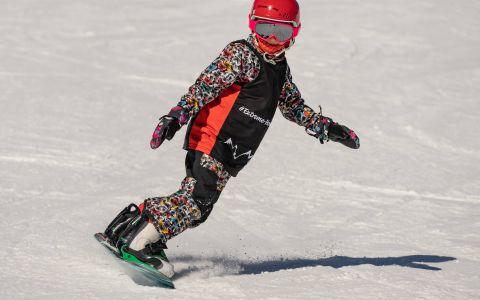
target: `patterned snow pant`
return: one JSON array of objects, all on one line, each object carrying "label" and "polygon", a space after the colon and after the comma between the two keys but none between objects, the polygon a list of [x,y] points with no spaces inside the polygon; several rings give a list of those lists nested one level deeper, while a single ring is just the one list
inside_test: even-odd
[{"label": "patterned snow pant", "polygon": [[208,217],[227,182],[231,176],[224,168],[222,164],[208,155],[198,151],[188,151],[186,159],[186,176],[182,182],[180,190],[168,196],[150,198],[145,200],[145,212],[161,236],[160,241],[165,244],[170,239],[179,234],[188,228],[193,228],[204,222]]}]

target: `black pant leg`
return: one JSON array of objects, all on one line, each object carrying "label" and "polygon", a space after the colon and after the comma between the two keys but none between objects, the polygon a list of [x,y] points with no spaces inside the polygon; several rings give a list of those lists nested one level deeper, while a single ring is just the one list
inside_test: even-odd
[{"label": "black pant leg", "polygon": [[[219,176],[214,172],[208,168],[208,163],[204,160],[209,160],[209,163],[221,164],[220,163],[207,156],[203,153],[198,151],[189,151],[186,161],[187,175],[195,178],[196,182],[192,195],[194,200],[201,212],[201,219],[195,222],[195,227],[204,222],[205,222],[212,210],[214,205],[217,201],[223,188],[219,186]],[[203,162],[201,161],[203,156]]]}]

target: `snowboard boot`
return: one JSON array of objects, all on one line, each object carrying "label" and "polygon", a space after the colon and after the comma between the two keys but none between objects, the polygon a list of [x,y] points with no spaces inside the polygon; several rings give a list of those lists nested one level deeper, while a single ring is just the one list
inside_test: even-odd
[{"label": "snowboard boot", "polygon": [[139,261],[150,265],[166,276],[170,278],[174,275],[173,265],[169,263],[169,261],[164,251],[168,247],[160,241],[160,235],[153,225],[148,220],[147,216],[141,213],[140,208],[134,204],[130,204],[117,216],[107,228],[105,234],[118,249],[123,259],[135,261],[135,257]]}]

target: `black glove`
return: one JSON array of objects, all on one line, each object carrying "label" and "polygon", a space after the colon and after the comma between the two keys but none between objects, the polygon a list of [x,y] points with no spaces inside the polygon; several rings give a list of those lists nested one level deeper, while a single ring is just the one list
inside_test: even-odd
[{"label": "black glove", "polygon": [[356,135],[354,131],[345,126],[341,125],[337,123],[333,123],[329,126],[328,131],[328,139],[334,141],[334,142],[338,142],[350,148],[354,149],[358,149],[360,146],[360,140],[358,136]]},{"label": "black glove", "polygon": [[185,115],[181,107],[177,106],[172,109],[169,114],[161,117],[160,121],[154,131],[150,144],[151,148],[154,149],[158,148],[163,142],[166,139],[171,140],[175,134],[181,127],[180,120],[186,122]]},{"label": "black glove", "polygon": [[324,144],[330,140],[340,143],[350,148],[357,149],[360,147],[360,140],[353,130],[351,130],[347,127],[334,122],[331,118],[325,117],[321,115],[321,107],[320,109],[320,113],[315,113],[310,122],[305,129],[308,134],[313,136],[319,139],[320,143]]}]

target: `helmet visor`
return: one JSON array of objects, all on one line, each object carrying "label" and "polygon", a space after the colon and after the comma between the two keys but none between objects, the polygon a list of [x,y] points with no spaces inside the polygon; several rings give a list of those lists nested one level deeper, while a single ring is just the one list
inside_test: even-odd
[{"label": "helmet visor", "polygon": [[255,25],[255,31],[261,38],[267,39],[273,36],[277,38],[277,40],[282,41],[288,41],[294,37],[294,29],[292,25],[283,23],[271,22],[261,21],[257,21]]}]

